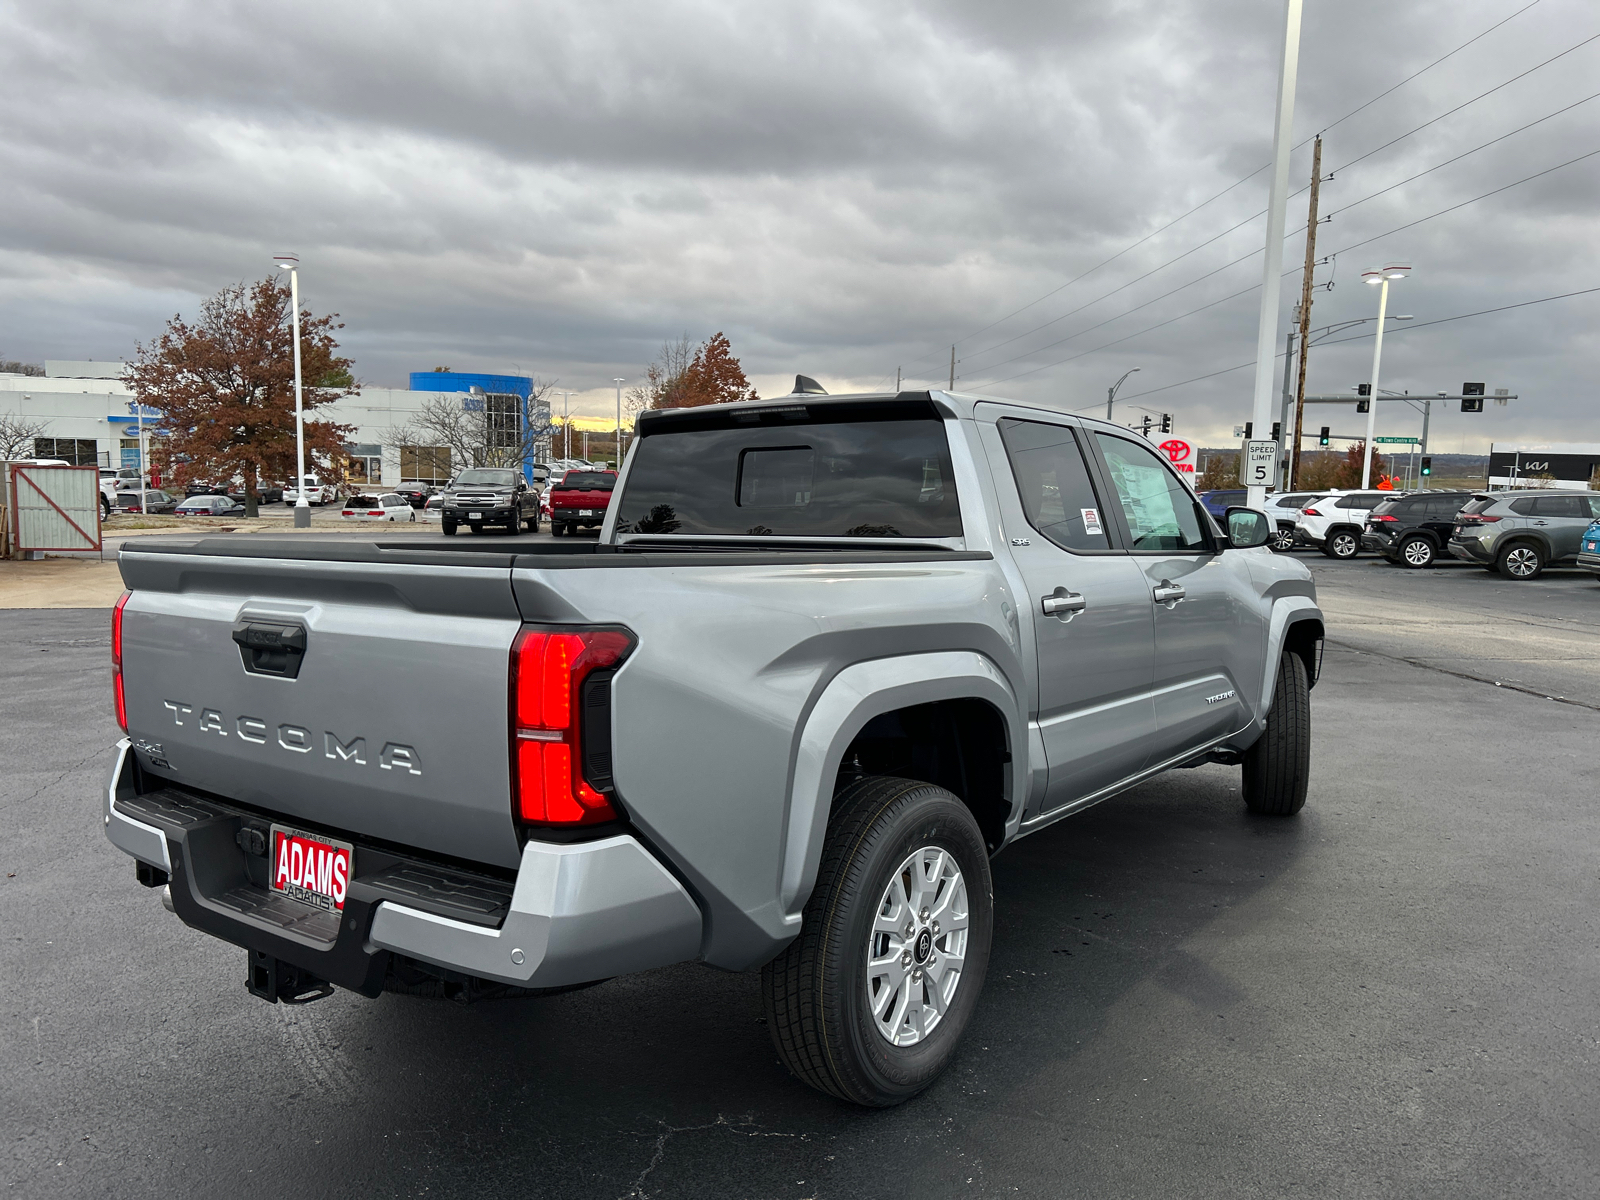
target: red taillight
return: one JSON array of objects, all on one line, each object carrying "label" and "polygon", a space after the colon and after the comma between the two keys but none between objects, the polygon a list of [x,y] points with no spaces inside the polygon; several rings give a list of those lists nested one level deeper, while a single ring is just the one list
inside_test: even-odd
[{"label": "red taillight", "polygon": [[345,516],[355,515],[354,510],[349,508],[342,510],[342,515]]},{"label": "red taillight", "polygon": [[1308,508],[1301,510],[1303,515],[1308,516],[1321,516],[1320,512],[1315,507],[1311,508]]},{"label": "red taillight", "polygon": [[385,511],[381,509],[377,510],[369,510],[366,515],[381,517],[385,515]]},{"label": "red taillight", "polygon": [[617,665],[633,647],[633,637],[620,630],[572,630],[529,627],[518,635],[511,653],[511,701],[513,792],[516,814],[522,822],[553,825],[581,825],[613,820],[619,815],[608,797],[585,777],[581,705],[583,684],[594,671]]},{"label": "red taillight", "polygon": [[113,615],[112,628],[112,650],[115,708],[118,725],[126,734],[128,730],[124,684],[122,670],[123,622],[123,610],[130,596],[129,592],[124,592],[116,604]]},{"label": "red taillight", "polygon": [[1373,514],[1369,517],[1369,521],[1378,522],[1397,522],[1398,518],[1390,514]]}]

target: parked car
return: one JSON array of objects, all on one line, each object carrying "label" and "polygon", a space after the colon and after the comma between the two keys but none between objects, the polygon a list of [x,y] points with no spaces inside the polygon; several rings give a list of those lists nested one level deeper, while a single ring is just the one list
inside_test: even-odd
[{"label": "parked car", "polygon": [[428,497],[424,504],[422,511],[422,519],[426,521],[441,521],[443,515],[444,497],[441,492]]},{"label": "parked car", "polygon": [[147,511],[151,513],[172,513],[178,502],[177,498],[159,489],[151,489],[143,492],[137,491],[125,491],[117,493],[118,508],[121,512],[128,513]]},{"label": "parked car", "polygon": [[1199,499],[1208,512],[1220,522],[1224,517],[1227,507],[1242,506],[1247,503],[1248,490],[1242,489],[1214,489],[1198,493]]},{"label": "parked car", "polygon": [[1600,494],[1587,491],[1533,490],[1474,494],[1462,508],[1453,527],[1448,549],[1452,556],[1484,566],[1511,580],[1524,581],[1537,578],[1546,566],[1578,558],[1585,532],[1600,514]]},{"label": "parked car", "polygon": [[[308,506],[320,506],[337,502],[339,498],[337,487],[330,483],[324,483],[318,475],[308,474],[303,477]],[[292,483],[282,491],[283,503],[287,506],[298,506],[299,493]]]},{"label": "parked car", "polygon": [[1347,559],[1356,556],[1361,550],[1361,536],[1372,509],[1382,502],[1406,494],[1401,492],[1374,490],[1323,493],[1300,510],[1296,525],[1296,542],[1320,549],[1327,556],[1338,559]]},{"label": "parked car", "polygon": [[1458,512],[1473,497],[1471,492],[1420,492],[1383,501],[1371,511],[1361,537],[1362,548],[1376,552],[1392,563],[1416,569],[1431,566],[1440,554],[1446,553]]},{"label": "parked car", "polygon": [[177,517],[202,516],[227,517],[241,515],[245,512],[245,507],[228,497],[219,495],[190,497],[175,506],[174,512]]},{"label": "parked car", "polygon": [[[1059,409],[946,392],[753,401],[643,413],[606,544],[540,541],[497,564],[441,549],[390,561],[370,543],[138,538],[119,555],[130,588],[112,615],[113,684],[123,733],[101,799],[106,834],[184,924],[246,951],[246,988],[266,1001],[304,1001],[342,987],[374,998],[386,989],[460,997],[573,985],[683,962],[756,971],[775,1053],[802,1082],[845,1102],[885,1107],[915,1096],[952,1060],[980,1002],[999,904],[989,861],[1007,845],[1174,767],[1242,763],[1240,799],[1256,815],[1287,819],[1304,805],[1312,756],[1310,699],[1324,628],[1308,567],[1264,548],[1272,529],[1262,513],[1233,508],[1220,532],[1167,459],[1135,433]],[[119,926],[142,940],[144,975],[182,993],[194,956],[148,916]],[[1078,882],[1058,871],[1056,905],[1005,914],[1006,927],[1058,930]],[[362,1035],[394,1059],[409,1016],[390,1004],[361,1015]],[[485,1007],[478,1022],[526,1024],[523,1009]],[[1264,838],[1253,853],[1295,855],[1294,838]],[[374,702],[414,694],[419,679],[445,703]],[[649,1021],[651,980],[637,980],[634,1013]],[[1163,837],[1205,842],[1178,814]]]},{"label": "parked car", "polygon": [[347,498],[341,515],[344,520],[359,522],[414,522],[417,514],[407,499],[398,493],[385,493],[378,495],[358,495]]},{"label": "parked car", "polygon": [[413,509],[422,509],[430,496],[434,494],[435,490],[432,486],[424,483],[413,482],[399,484],[392,491],[407,501]]},{"label": "parked car", "polygon": [[1580,551],[1577,562],[1580,568],[1600,578],[1600,519],[1596,519],[1583,533],[1580,544]]},{"label": "parked car", "polygon": [[1309,502],[1318,498],[1317,493],[1296,492],[1292,493],[1269,493],[1265,501],[1265,509],[1275,526],[1275,536],[1270,544],[1275,551],[1286,552],[1296,547],[1296,531],[1300,509]]},{"label": "parked car", "polygon": [[530,487],[516,468],[469,468],[460,472],[446,489],[441,517],[441,533],[454,536],[459,526],[466,525],[475,535],[489,526],[500,526],[513,535],[525,525],[531,531],[538,531],[541,519],[538,490]]},{"label": "parked car", "polygon": [[585,527],[597,528],[604,522],[617,478],[616,471],[592,471],[574,470],[565,473],[560,481],[549,488],[551,532],[553,537],[568,534]]}]

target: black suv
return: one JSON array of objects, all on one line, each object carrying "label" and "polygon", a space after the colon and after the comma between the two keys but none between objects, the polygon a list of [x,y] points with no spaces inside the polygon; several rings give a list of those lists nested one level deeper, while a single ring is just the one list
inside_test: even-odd
[{"label": "black suv", "polygon": [[1369,515],[1360,539],[1362,548],[1376,552],[1392,563],[1416,569],[1431,566],[1439,555],[1447,550],[1457,514],[1472,498],[1472,492],[1422,492],[1386,500],[1376,506]]}]

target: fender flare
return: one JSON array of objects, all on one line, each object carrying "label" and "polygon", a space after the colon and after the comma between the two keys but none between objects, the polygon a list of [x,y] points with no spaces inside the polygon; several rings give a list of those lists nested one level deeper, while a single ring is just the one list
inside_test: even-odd
[{"label": "fender flare", "polygon": [[1257,734],[1265,729],[1265,721],[1273,700],[1279,660],[1287,643],[1291,626],[1306,622],[1314,623],[1317,629],[1317,637],[1320,642],[1324,636],[1325,624],[1323,614],[1314,600],[1306,596],[1280,596],[1273,601],[1269,623],[1266,658],[1260,695],[1261,700],[1253,726]]},{"label": "fender flare", "polygon": [[871,718],[908,706],[943,700],[975,698],[988,702],[1002,715],[1011,754],[1007,782],[1012,808],[1007,820],[1007,840],[1013,834],[1026,800],[1028,741],[1027,717],[1003,671],[987,657],[974,651],[941,651],[870,660],[848,666],[829,681],[808,714],[797,741],[779,880],[779,906],[785,931],[798,934],[802,910],[816,882],[833,798],[833,787],[845,749]]}]

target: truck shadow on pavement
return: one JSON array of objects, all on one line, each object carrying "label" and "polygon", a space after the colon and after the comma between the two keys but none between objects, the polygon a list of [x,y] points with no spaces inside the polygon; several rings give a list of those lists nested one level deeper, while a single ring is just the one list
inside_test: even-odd
[{"label": "truck shadow on pavement", "polygon": [[1315,809],[1288,820],[1250,817],[1243,809],[1237,769],[1206,767],[1167,775],[1016,844],[996,859],[997,936],[983,1001],[954,1066],[927,1094],[897,1109],[871,1113],[836,1103],[790,1078],[773,1053],[762,1014],[759,978],[684,965],[552,997],[455,1004],[392,995],[369,1003],[347,995],[276,1018],[302,1044],[308,1072],[337,1078],[336,1132],[311,1157],[330,1151],[359,1176],[451,1194],[610,1195],[897,1195],[905,1181],[862,1179],[860,1161],[882,1139],[920,1146],[932,1192],[953,1191],[994,1155],[1014,1159],[1040,1137],[1057,1147],[1093,1091],[1152,1054],[1194,1049],[1194,1038],[1223,1049],[1246,1033],[1249,985],[1228,970],[1238,940],[1281,914],[1264,895],[1315,839]]}]

